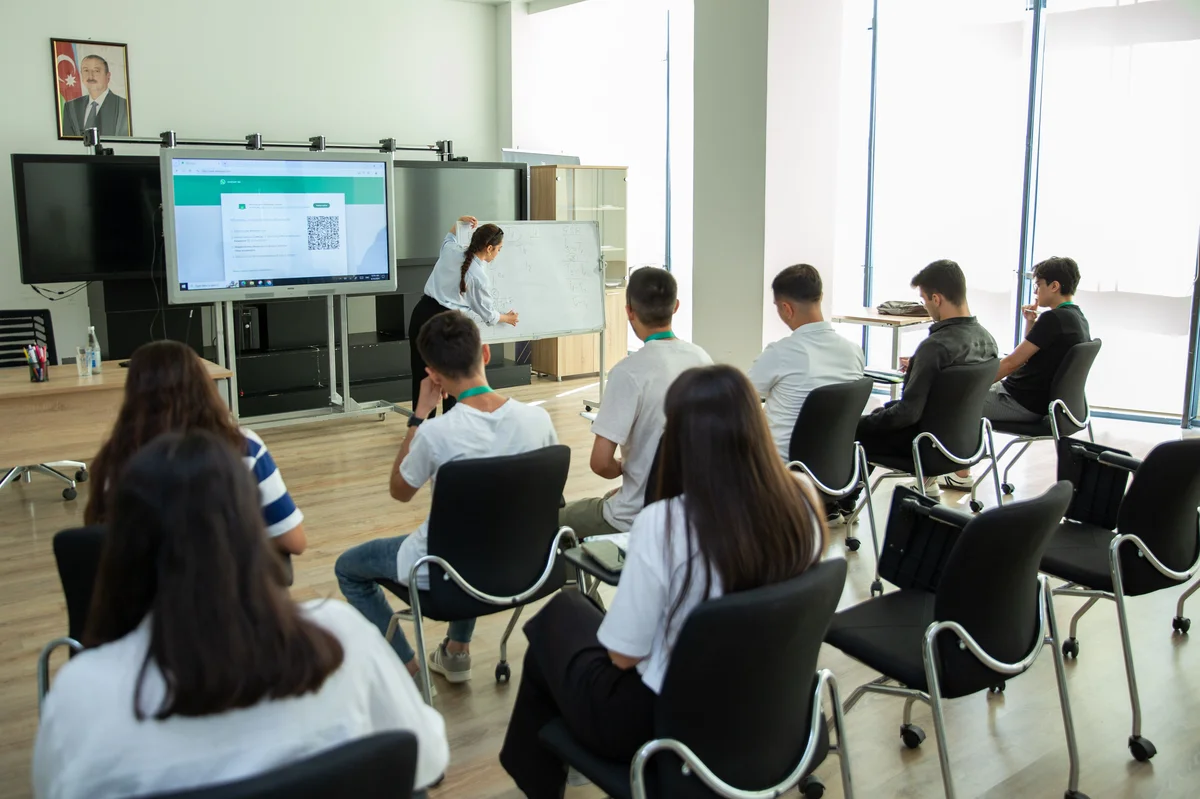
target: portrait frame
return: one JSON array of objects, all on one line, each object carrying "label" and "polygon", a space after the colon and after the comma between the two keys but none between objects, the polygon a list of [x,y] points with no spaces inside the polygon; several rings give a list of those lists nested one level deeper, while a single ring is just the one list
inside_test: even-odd
[{"label": "portrait frame", "polygon": [[101,138],[132,135],[132,105],[127,44],[80,39],[51,37],[50,47],[56,117],[56,132],[58,140],[81,140],[86,127],[97,127]]}]

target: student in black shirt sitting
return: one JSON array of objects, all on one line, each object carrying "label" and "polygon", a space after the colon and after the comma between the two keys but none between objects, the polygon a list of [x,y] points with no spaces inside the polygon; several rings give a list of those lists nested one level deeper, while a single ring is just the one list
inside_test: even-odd
[{"label": "student in black shirt sitting", "polygon": [[[1036,301],[1022,308],[1026,323],[1025,341],[1001,361],[997,377],[985,401],[983,416],[995,422],[1036,422],[1047,416],[1052,381],[1068,350],[1076,344],[1091,340],[1089,324],[1081,309],[1072,300],[1081,277],[1075,260],[1067,257],[1051,257],[1034,266]],[[944,477],[946,487],[968,489],[971,483],[968,470]],[[1049,308],[1039,315],[1038,308]]]}]

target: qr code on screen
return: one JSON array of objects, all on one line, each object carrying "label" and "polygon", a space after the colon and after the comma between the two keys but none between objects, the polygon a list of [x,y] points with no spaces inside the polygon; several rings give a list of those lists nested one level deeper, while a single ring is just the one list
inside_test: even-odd
[{"label": "qr code on screen", "polygon": [[340,248],[340,217],[329,215],[307,216],[308,250],[335,250]]}]

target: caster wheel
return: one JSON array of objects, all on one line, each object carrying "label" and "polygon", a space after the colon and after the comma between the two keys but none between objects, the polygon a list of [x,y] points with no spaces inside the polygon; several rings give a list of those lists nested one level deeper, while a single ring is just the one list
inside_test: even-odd
[{"label": "caster wheel", "polygon": [[857,552],[862,544],[859,539],[851,537],[846,538],[846,547],[849,551],[853,552]]},{"label": "caster wheel", "polygon": [[1129,739],[1129,748],[1134,758],[1139,762],[1147,762],[1156,755],[1156,747],[1146,738],[1139,736],[1131,736]]},{"label": "caster wheel", "polygon": [[1001,484],[1001,490],[1003,495],[1007,496],[1011,496],[1014,492],[1014,488],[1013,484],[1005,482]]},{"label": "caster wheel", "polygon": [[909,724],[901,726],[901,736],[904,746],[910,749],[917,749],[926,738],[925,732],[918,726]]},{"label": "caster wheel", "polygon": [[1190,620],[1189,618],[1177,616],[1172,621],[1172,628],[1177,632],[1184,635],[1188,634],[1190,627]]},{"label": "caster wheel", "polygon": [[89,477],[89,473],[85,470],[78,470],[74,476],[75,481],[79,483],[83,483],[88,481]]},{"label": "caster wheel", "polygon": [[801,782],[800,789],[801,795],[808,799],[821,799],[825,793],[825,787],[821,781],[814,775],[810,775]]},{"label": "caster wheel", "polygon": [[587,412],[591,412],[593,409],[591,406],[585,405],[585,409]]},{"label": "caster wheel", "polygon": [[1066,791],[1064,795],[1064,799],[1090,799],[1087,795],[1081,792],[1076,790],[1077,791]]},{"label": "caster wheel", "polygon": [[76,499],[77,495],[76,489],[72,487],[67,488],[63,489],[62,494],[63,499],[68,501]]},{"label": "caster wheel", "polygon": [[499,683],[506,683],[510,681],[511,675],[511,670],[507,662],[502,662],[497,664],[495,671],[495,680]]},{"label": "caster wheel", "polygon": [[977,513],[981,512],[984,507],[982,502],[978,500],[969,500],[969,506],[972,512]]},{"label": "caster wheel", "polygon": [[883,586],[881,580],[876,579],[876,580],[872,582],[870,589],[871,595],[873,597],[877,596],[882,595],[883,591]]},{"label": "caster wheel", "polygon": [[1077,659],[1079,652],[1079,645],[1077,639],[1073,638],[1068,638],[1062,645],[1062,653],[1065,658],[1072,658]]},{"label": "caster wheel", "polygon": [[989,694],[999,695],[1004,693],[1006,687],[1006,683],[1002,680],[999,684],[994,685],[989,688]]}]

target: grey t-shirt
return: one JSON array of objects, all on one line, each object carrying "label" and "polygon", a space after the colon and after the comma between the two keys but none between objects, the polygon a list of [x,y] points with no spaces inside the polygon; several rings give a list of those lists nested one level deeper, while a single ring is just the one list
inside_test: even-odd
[{"label": "grey t-shirt", "polygon": [[604,503],[602,512],[606,521],[621,532],[628,532],[643,504],[645,485],[665,423],[664,400],[668,389],[678,375],[690,368],[712,364],[712,360],[702,348],[687,341],[671,338],[646,342],[642,349],[623,359],[611,371],[592,432],[619,445],[623,464],[623,476],[621,488]]}]

